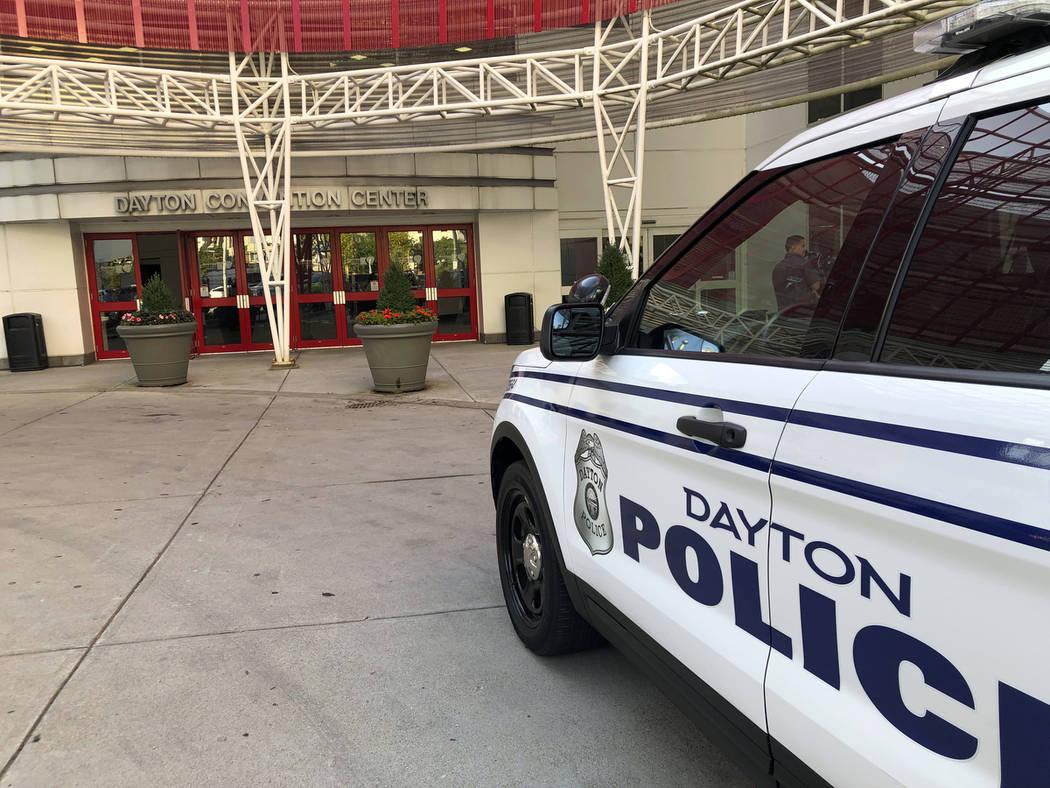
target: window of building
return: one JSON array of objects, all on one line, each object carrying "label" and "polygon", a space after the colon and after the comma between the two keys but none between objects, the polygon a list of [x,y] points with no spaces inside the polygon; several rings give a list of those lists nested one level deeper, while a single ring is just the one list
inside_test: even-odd
[{"label": "window of building", "polygon": [[882,99],[882,85],[813,100],[808,102],[808,123],[813,124],[823,120],[877,101]]},{"label": "window of building", "polygon": [[579,279],[596,271],[598,259],[598,240],[594,237],[587,237],[583,238],[563,238],[560,243],[561,255],[561,286],[570,286]]},{"label": "window of building", "polygon": [[946,180],[911,261],[891,319],[880,361],[931,367],[1050,373],[1050,103],[1037,107],[1015,110],[980,121],[972,132]]}]

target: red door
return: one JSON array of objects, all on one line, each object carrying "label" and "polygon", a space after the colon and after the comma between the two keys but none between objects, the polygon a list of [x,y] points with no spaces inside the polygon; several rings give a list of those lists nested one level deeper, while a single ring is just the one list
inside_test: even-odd
[{"label": "red door", "polygon": [[132,234],[96,234],[85,236],[86,255],[91,283],[91,303],[96,352],[98,359],[127,357],[127,351],[123,341],[115,331],[123,313],[137,311],[142,284],[136,236]]},{"label": "red door", "polygon": [[343,322],[342,344],[360,344],[352,328],[356,315],[363,311],[368,311],[376,307],[379,285],[380,260],[376,229],[346,229],[338,232],[339,242],[336,249],[339,261],[338,272],[340,276],[338,297],[341,303],[340,316]]},{"label": "red door", "polygon": [[225,352],[270,349],[272,344],[262,288],[262,280],[251,235],[243,232],[197,233],[187,236],[186,258],[190,261],[190,276],[194,297],[191,302],[199,323],[198,344],[202,352]]},{"label": "red door", "polygon": [[383,238],[386,254],[380,269],[380,279],[389,264],[400,264],[412,288],[412,293],[418,305],[433,309],[434,305],[429,299],[430,291],[433,281],[433,262],[428,250],[429,245],[426,241],[427,232],[425,228],[415,227],[393,227],[384,229]]},{"label": "red door", "polygon": [[434,272],[431,308],[437,312],[439,320],[437,338],[447,340],[474,339],[478,337],[475,274],[472,228],[468,225],[443,227],[435,227],[428,230],[431,258]]},{"label": "red door", "polygon": [[332,230],[305,230],[292,232],[292,270],[294,299],[292,309],[292,346],[300,347],[338,346],[344,344],[345,318],[340,321],[340,280],[338,266],[333,264]]},{"label": "red door", "polygon": [[414,286],[413,293],[419,303],[438,313],[437,340],[477,339],[476,289],[472,229],[470,225],[450,225],[415,228],[389,228],[385,231],[386,261],[400,263]]},{"label": "red door", "polygon": [[[264,293],[262,274],[253,233],[245,232],[242,236],[241,250],[243,257],[242,303],[241,316],[242,333],[246,350],[265,350],[273,348],[272,337],[266,305],[266,297]],[[291,288],[286,288],[286,297],[291,298]]]}]

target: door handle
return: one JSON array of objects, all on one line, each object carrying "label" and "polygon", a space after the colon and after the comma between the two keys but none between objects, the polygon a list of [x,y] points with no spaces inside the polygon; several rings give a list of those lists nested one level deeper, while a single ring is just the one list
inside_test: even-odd
[{"label": "door handle", "polygon": [[723,421],[709,421],[690,416],[682,416],[677,421],[677,429],[684,434],[693,437],[702,438],[713,442],[720,446],[728,448],[740,448],[746,443],[746,429],[738,425]]}]

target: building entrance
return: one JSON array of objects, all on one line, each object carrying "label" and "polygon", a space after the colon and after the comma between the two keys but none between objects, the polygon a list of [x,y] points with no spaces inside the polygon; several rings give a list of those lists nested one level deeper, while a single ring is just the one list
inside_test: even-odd
[{"label": "building entrance", "polygon": [[198,321],[198,347],[203,352],[223,352],[271,349],[272,345],[259,264],[253,235],[242,232],[187,235],[185,243],[192,291],[191,304]]},{"label": "building entrance", "polygon": [[399,263],[409,279],[417,303],[438,313],[437,340],[477,339],[476,289],[472,228],[468,225],[331,229],[293,232],[294,285],[292,327],[292,345],[298,347],[335,346],[359,343],[352,328],[356,314],[375,308],[383,274],[391,262]]},{"label": "building entrance", "polygon": [[[383,274],[392,261],[400,264],[411,282],[416,302],[438,313],[437,341],[478,338],[477,294],[473,226],[450,224],[446,225],[304,229],[292,232],[291,327],[291,347],[331,347],[360,344],[352,329],[357,313],[375,308]],[[126,348],[115,330],[123,313],[137,309],[143,283],[156,272],[198,320],[197,351],[207,353],[273,349],[254,237],[247,230],[175,233],[97,234],[85,236],[89,274],[95,285],[91,299],[98,358],[127,357]]]},{"label": "building entrance", "polygon": [[[382,277],[390,262],[399,262],[412,284],[416,302],[438,313],[437,341],[478,338],[476,270],[472,225],[441,225],[307,229],[292,232],[291,347],[330,347],[360,344],[352,329],[357,313],[375,308]],[[98,358],[127,357],[126,349],[116,330],[121,314],[138,309],[142,285],[156,272],[198,319],[197,351],[206,353],[272,349],[260,268],[253,235],[248,230],[211,232],[99,234],[85,235],[89,275],[94,284],[91,303]]]}]

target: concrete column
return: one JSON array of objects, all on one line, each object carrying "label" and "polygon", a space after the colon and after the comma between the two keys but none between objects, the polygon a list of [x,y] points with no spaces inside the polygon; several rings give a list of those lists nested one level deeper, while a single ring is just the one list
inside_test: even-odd
[{"label": "concrete column", "polygon": [[530,292],[533,296],[535,328],[539,329],[543,314],[550,305],[560,301],[560,248],[558,238],[558,212],[554,210],[539,210],[530,212],[481,212],[478,218],[478,259],[480,274],[479,286],[481,339],[486,342],[503,342],[506,338],[504,295],[516,292]]}]

